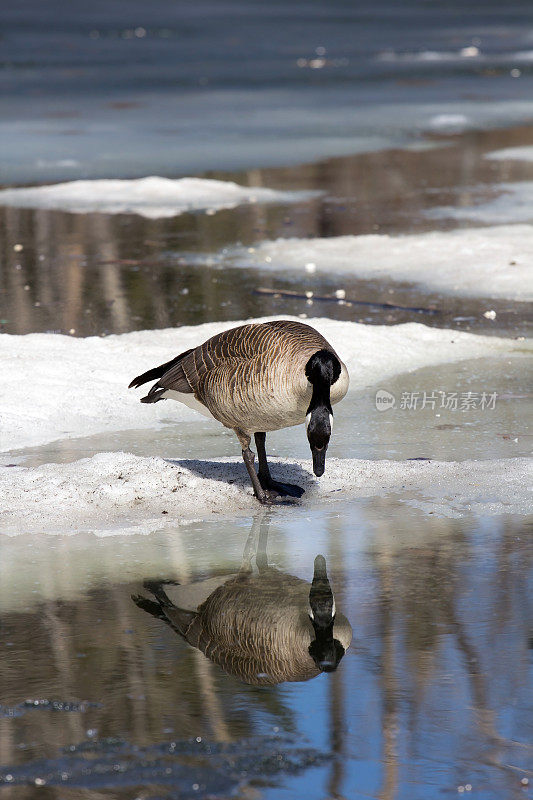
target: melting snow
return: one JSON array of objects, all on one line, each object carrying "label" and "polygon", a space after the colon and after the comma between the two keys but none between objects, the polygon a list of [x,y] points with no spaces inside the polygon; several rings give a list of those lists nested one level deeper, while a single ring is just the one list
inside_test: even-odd
[{"label": "melting snow", "polygon": [[[36,468],[0,468],[0,487],[6,511],[0,512],[0,530],[7,534],[40,532],[55,533],[74,533],[92,531],[102,534],[148,532],[180,524],[222,513],[250,513],[260,508],[253,496],[244,465],[237,459],[168,462],[160,458],[145,458],[119,452],[101,454],[69,464],[49,464]],[[375,461],[329,458],[324,476],[318,481],[310,472],[310,461],[272,460],[273,471],[282,480],[297,479],[306,489],[305,500],[336,501],[341,497],[379,497],[394,492],[398,501],[445,517],[460,517],[467,513],[485,514],[528,513],[531,507],[531,462],[521,459],[455,462]]]},{"label": "melting snow", "polygon": [[[0,335],[0,408],[0,451],[39,445],[59,439],[121,430],[154,428],[169,419],[173,422],[195,418],[195,412],[178,403],[167,401],[152,405],[141,404],[139,400],[145,388],[128,390],[127,385],[137,375],[204,341],[216,333],[242,323],[224,323],[216,322],[192,327],[136,332],[106,337],[74,338],[58,334]],[[339,352],[349,369],[352,389],[367,387],[392,376],[427,366],[511,351],[520,345],[511,340],[427,327],[416,322],[393,326],[377,326],[323,319],[308,319],[307,323],[317,328]]]},{"label": "melting snow", "polygon": [[80,180],[44,186],[0,190],[0,204],[22,208],[56,209],[74,213],[100,212],[109,214],[132,213],[148,218],[173,217],[189,211],[227,209],[246,203],[289,203],[314,196],[317,192],[278,191],[266,188],[240,186],[233,182],[194,178],[169,179],[158,177],[148,177],[135,180]]},{"label": "melting snow", "polygon": [[476,222],[509,223],[533,221],[533,181],[528,181],[516,183],[504,183],[498,184],[493,188],[500,194],[492,199],[478,202],[474,205],[463,205],[459,203],[452,206],[445,206],[434,208],[424,212],[426,217],[437,219],[441,218],[470,220]]},{"label": "melting snow", "polygon": [[520,300],[532,299],[533,225],[502,225],[493,227],[396,236],[382,235],[341,236],[322,239],[282,239],[267,241],[256,247],[253,255],[243,248],[234,251],[234,263],[244,266],[256,265],[281,270],[291,269],[304,270],[309,263],[314,264],[317,270],[332,273],[349,273],[352,277],[387,279],[410,282],[447,293],[470,296],[499,297]]},{"label": "melting snow", "polygon": [[505,148],[500,150],[489,152],[484,157],[491,160],[510,160],[533,161],[533,146],[519,146],[517,147]]}]

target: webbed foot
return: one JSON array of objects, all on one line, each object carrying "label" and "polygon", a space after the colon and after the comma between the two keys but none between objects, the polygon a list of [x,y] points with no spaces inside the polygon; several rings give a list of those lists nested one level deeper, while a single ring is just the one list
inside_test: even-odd
[{"label": "webbed foot", "polygon": [[270,497],[269,503],[279,496],[286,496],[299,498],[304,494],[305,490],[298,485],[276,481],[271,478],[266,478],[259,476],[260,483],[266,495]]}]

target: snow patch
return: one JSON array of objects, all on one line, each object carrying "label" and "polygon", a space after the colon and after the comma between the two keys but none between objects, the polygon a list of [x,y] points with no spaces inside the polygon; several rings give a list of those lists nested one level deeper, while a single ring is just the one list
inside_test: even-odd
[{"label": "snow patch", "polygon": [[[508,223],[529,222],[533,220],[533,181],[528,181],[516,183],[501,183],[494,186],[494,191],[501,193],[495,198],[467,206],[459,204],[434,208],[423,212],[426,217],[434,219],[464,219],[476,222],[499,223]],[[473,190],[474,194],[479,190]]]},{"label": "snow patch", "polygon": [[526,51],[519,51],[513,54],[515,59],[521,61],[525,62],[529,62],[533,61],[533,50],[528,50]]},{"label": "snow patch", "polygon": [[243,248],[235,249],[232,262],[241,266],[255,265],[280,270],[292,269],[304,270],[306,264],[313,263],[317,269],[330,273],[347,273],[354,277],[388,279],[411,282],[444,293],[469,296],[498,297],[519,300],[532,299],[533,225],[503,225],[493,227],[395,236],[378,234],[309,239],[281,239],[265,242],[255,247],[253,255]]},{"label": "snow patch", "polygon": [[189,211],[228,209],[247,203],[289,203],[315,196],[317,192],[278,191],[260,187],[244,187],[233,182],[194,178],[169,179],[154,176],[135,180],[79,180],[51,185],[0,190],[0,205],[24,208],[52,209],[76,213],[97,212],[111,214],[135,214],[152,219],[177,216]]},{"label": "snow patch", "polygon": [[80,162],[74,159],[63,159],[55,160],[37,159],[36,166],[39,168],[57,167],[64,168],[75,168],[80,166]]},{"label": "snow patch", "polygon": [[[129,429],[152,429],[169,419],[173,422],[195,419],[195,412],[179,403],[168,401],[148,405],[138,402],[146,388],[128,390],[127,386],[135,376],[206,340],[221,331],[243,323],[218,322],[189,327],[136,332],[106,337],[74,338],[57,334],[0,335],[0,452],[44,444],[55,440]],[[352,389],[361,389],[398,374],[441,363],[450,363],[526,347],[511,340],[427,327],[416,322],[393,326],[378,326],[322,319],[308,319],[307,323],[319,330],[337,350],[349,369]],[[253,321],[257,322],[287,317],[272,317]]]},{"label": "snow patch", "polygon": [[[0,530],[5,534],[94,532],[101,534],[148,533],[154,530],[219,514],[249,513],[260,508],[253,496],[244,464],[238,459],[169,462],[159,458],[144,458],[121,452],[101,454],[69,464],[49,464],[36,468],[0,468],[0,490],[4,499],[4,511],[0,512]],[[282,480],[297,480],[306,490],[305,501],[337,502],[348,497],[369,498],[394,493],[398,501],[448,517],[460,517],[469,513],[489,515],[507,513],[524,514],[531,510],[531,462],[525,459],[454,462],[370,461],[330,458],[325,475],[318,482],[312,474],[310,461],[271,460],[274,474]]]},{"label": "snow patch", "polygon": [[519,146],[517,147],[505,148],[485,154],[484,158],[491,160],[508,160],[533,161],[533,146]]},{"label": "snow patch", "polygon": [[444,62],[457,61],[461,60],[461,56],[458,52],[450,51],[423,50],[415,52],[397,52],[393,50],[387,50],[379,53],[376,58],[378,61],[396,63],[440,62]]},{"label": "snow patch", "polygon": [[430,126],[434,129],[457,132],[464,130],[471,122],[468,117],[463,114],[457,114],[448,113],[444,114],[439,114],[432,117],[429,122]]}]

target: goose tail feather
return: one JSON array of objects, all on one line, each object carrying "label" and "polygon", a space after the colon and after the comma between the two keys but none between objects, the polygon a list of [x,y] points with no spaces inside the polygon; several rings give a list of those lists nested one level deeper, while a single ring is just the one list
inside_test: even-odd
[{"label": "goose tail feather", "polygon": [[151,369],[141,375],[134,378],[129,384],[128,388],[137,388],[142,385],[152,380],[156,380],[160,378],[163,373],[161,371],[162,367],[158,367]]},{"label": "goose tail feather", "polygon": [[[153,368],[142,374],[134,378],[129,385],[128,388],[137,388],[150,381],[159,379],[171,368],[177,364],[186,356],[192,352],[191,348],[167,362],[157,367]],[[153,399],[149,400],[142,399],[142,402],[156,402]]]}]

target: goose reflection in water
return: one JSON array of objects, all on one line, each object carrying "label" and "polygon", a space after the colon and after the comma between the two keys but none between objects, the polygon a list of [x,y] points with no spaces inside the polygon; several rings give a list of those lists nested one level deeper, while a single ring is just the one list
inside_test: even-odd
[{"label": "goose reflection in water", "polygon": [[[269,566],[266,550],[268,524],[255,522],[247,542],[241,567],[238,573],[181,585],[173,581],[144,581],[144,587],[152,594],[153,600],[136,594],[132,599],[138,607],[169,625],[172,629],[228,673],[249,684],[260,685],[276,684],[285,681],[306,681],[324,672],[334,671],[351,643],[352,629],[346,617],[337,611],[323,555],[316,555],[312,584]],[[253,570],[252,560],[255,553],[257,572]],[[257,526],[261,530],[256,537]]]}]

